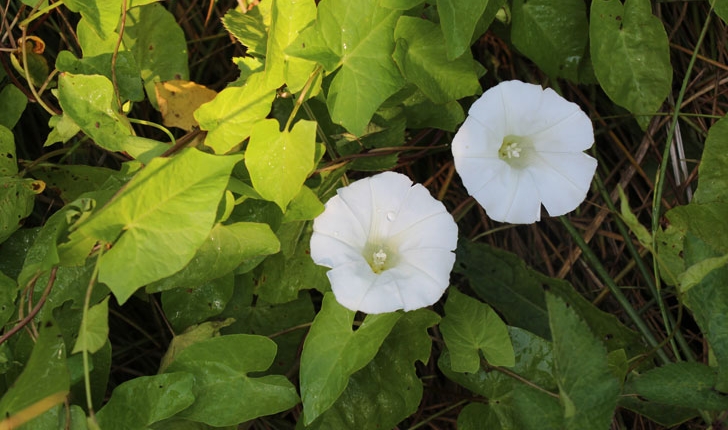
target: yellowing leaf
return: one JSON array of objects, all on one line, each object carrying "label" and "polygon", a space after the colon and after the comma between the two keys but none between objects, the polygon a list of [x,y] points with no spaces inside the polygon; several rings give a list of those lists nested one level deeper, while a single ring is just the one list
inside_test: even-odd
[{"label": "yellowing leaf", "polygon": [[177,127],[190,132],[194,127],[200,126],[193,116],[194,111],[201,105],[214,99],[217,92],[194,82],[183,80],[171,80],[163,82],[155,82],[155,91],[160,111],[162,115],[164,125],[170,127]]}]

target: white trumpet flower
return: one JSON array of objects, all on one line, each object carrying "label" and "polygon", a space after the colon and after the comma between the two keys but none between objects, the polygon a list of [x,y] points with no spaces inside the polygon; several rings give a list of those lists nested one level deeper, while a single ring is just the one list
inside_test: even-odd
[{"label": "white trumpet flower", "polygon": [[314,220],[311,242],[311,256],[315,263],[332,269],[327,272],[336,300],[348,309],[372,314],[390,312],[400,309],[408,311],[431,305],[439,299],[449,285],[449,276],[455,260],[454,250],[457,244],[457,225],[442,203],[433,198],[421,184],[413,184],[407,176],[392,172],[385,172],[355,182],[341,189],[326,203],[324,212]]},{"label": "white trumpet flower", "polygon": [[497,221],[515,223],[532,223],[539,220],[542,203],[551,217],[562,215],[575,209],[585,198],[597,166],[597,161],[583,152],[592,146],[594,139],[592,123],[586,114],[575,104],[566,100],[550,89],[543,89],[539,86],[518,81],[505,81],[486,91],[470,108],[469,115],[455,136],[452,145],[455,166],[467,190],[483,207],[490,218]]}]

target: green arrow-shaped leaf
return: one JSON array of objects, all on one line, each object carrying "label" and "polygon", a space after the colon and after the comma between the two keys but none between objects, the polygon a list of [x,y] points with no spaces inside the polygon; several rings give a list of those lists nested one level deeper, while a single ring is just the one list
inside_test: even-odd
[{"label": "green arrow-shaped leaf", "polygon": [[148,376],[137,377],[122,384],[115,388],[107,404],[97,413],[96,417],[100,428],[105,430],[146,429],[152,424],[161,421],[174,415],[183,410],[193,403],[195,399],[192,393],[194,378],[190,373],[179,372]]},{"label": "green arrow-shaped leaf", "polygon": [[439,316],[428,309],[420,309],[415,311],[404,313],[392,329],[374,358],[363,368],[352,375],[346,388],[334,405],[308,428],[312,430],[343,429],[385,429],[396,428],[397,424],[416,411],[422,398],[423,387],[413,363],[419,361],[426,364],[429,358],[432,342],[426,329],[437,323]]},{"label": "green arrow-shaped leaf", "polygon": [[193,259],[180,271],[169,277],[147,286],[147,292],[158,292],[179,287],[193,288],[229,273],[246,260],[278,252],[280,248],[280,242],[267,223],[240,222],[227,225],[218,224],[213,228],[208,237],[196,253]]},{"label": "green arrow-shaped leaf", "polygon": [[226,153],[250,136],[253,125],[265,118],[271,110],[271,104],[275,97],[275,89],[268,89],[265,83],[266,79],[264,71],[251,75],[243,86],[234,86],[225,88],[211,101],[202,105],[193,115],[200,125],[201,129],[208,131],[205,144],[213,149],[218,154]]},{"label": "green arrow-shaped leaf", "polygon": [[68,73],[62,73],[59,78],[58,89],[59,102],[65,114],[69,117],[89,136],[102,148],[112,151],[125,151],[136,158],[142,157],[146,160],[165,151],[169,146],[159,142],[134,136],[127,118],[118,113],[119,107],[115,99],[113,85],[109,79],[101,75],[75,75]]},{"label": "green arrow-shaped leaf", "polygon": [[313,324],[304,344],[301,360],[300,380],[306,425],[314,421],[317,417],[330,408],[344,391],[352,374],[365,366],[373,359],[382,343],[401,316],[401,313],[390,313],[367,316],[356,332],[352,330],[355,312],[348,310],[339,304],[332,293],[326,293],[321,310],[314,320]]},{"label": "green arrow-shaped leaf", "polygon": [[439,326],[451,356],[452,371],[475,373],[480,367],[480,349],[490,365],[512,367],[515,363],[515,355],[507,327],[497,314],[490,306],[463,294],[453,288],[449,293],[445,308],[446,315]]},{"label": "green arrow-shaped leaf", "polygon": [[462,55],[470,47],[476,25],[486,9],[489,0],[481,1],[471,1],[437,0],[437,9],[440,20],[440,24],[447,47],[447,59],[452,60]]},{"label": "green arrow-shaped leaf", "polygon": [[105,206],[79,225],[69,237],[70,241],[65,247],[71,248],[80,243],[88,243],[92,245],[97,241],[114,246],[101,257],[99,265],[99,281],[106,283],[121,303],[125,302],[139,287],[177,272],[189,262],[208,236],[215,220],[218,205],[227,184],[230,172],[241,156],[215,156],[203,153],[195,149],[188,149],[172,158],[156,158],[143,169]]},{"label": "green arrow-shaped leaf", "polygon": [[30,406],[44,401],[45,406],[38,406],[38,408],[48,409],[64,400],[69,389],[70,381],[63,339],[57,327],[50,323],[46,323],[41,329],[29,359],[21,374],[7,390],[0,401],[0,412],[3,418],[7,418]]},{"label": "green arrow-shaped leaf", "polygon": [[367,124],[381,104],[403,86],[404,82],[391,56],[394,49],[394,27],[402,12],[381,7],[378,0],[351,1],[347,0],[323,0],[318,7],[318,17],[314,25],[306,29],[286,51],[292,55],[318,62],[328,71],[332,72],[340,67],[329,88],[327,104],[332,120],[356,135],[363,135]]},{"label": "green arrow-shaped leaf", "polygon": [[316,122],[302,120],[296,123],[291,131],[279,131],[279,123],[275,118],[258,122],[252,128],[250,141],[245,154],[245,164],[249,171],[253,186],[263,198],[275,202],[284,211],[291,200],[299,193],[304,182],[314,166],[316,127]]},{"label": "green arrow-shaped leaf", "polygon": [[[634,113],[642,115],[656,112],[671,90],[672,70],[667,36],[661,20],[652,15],[650,0],[626,0],[624,6],[620,0],[602,0],[592,2],[590,15],[591,21],[589,32],[590,47],[595,75],[606,94],[616,103]],[[644,130],[650,120],[649,116],[638,116],[637,121]]]},{"label": "green arrow-shaped leaf", "polygon": [[700,179],[699,186],[695,193],[694,203],[728,202],[728,116],[725,116],[711,126],[705,141],[705,145],[698,170]]},{"label": "green arrow-shaped leaf", "polygon": [[436,24],[422,19],[406,16],[401,16],[398,21],[394,35],[397,45],[393,57],[399,68],[406,79],[414,84],[436,104],[442,104],[481,92],[481,87],[478,81],[477,67],[470,51],[446,62],[446,47],[444,39]]},{"label": "green arrow-shaped leaf", "polygon": [[586,9],[583,0],[561,0],[556,2],[549,0],[515,0],[513,4],[511,35],[514,45],[522,52],[536,63],[545,72],[552,77],[563,76],[574,81],[578,80],[578,73],[579,65],[586,53],[588,33],[588,26]]},{"label": "green arrow-shaped leaf", "polygon": [[589,328],[563,300],[547,292],[546,300],[553,343],[555,374],[558,385],[565,418],[566,429],[609,428],[620,390],[619,382],[609,370],[608,365],[606,348],[594,337]]},{"label": "green arrow-shaped leaf", "polygon": [[91,353],[94,353],[103,347],[107,340],[109,331],[108,322],[108,307],[109,295],[103,301],[89,308],[87,312],[82,320],[78,338],[73,349],[72,355],[85,350]]},{"label": "green arrow-shaped leaf", "polygon": [[314,62],[291,56],[283,51],[298,37],[300,32],[316,18],[316,5],[314,0],[295,1],[285,0],[277,0],[272,3],[271,18],[271,24],[267,44],[265,68],[268,86],[276,89],[285,83],[291,92],[296,93],[302,89],[315,65]]},{"label": "green arrow-shaped leaf", "polygon": [[249,373],[266,371],[272,363],[277,349],[275,342],[263,336],[239,334],[216,337],[192,344],[182,351],[167,368],[168,372],[188,372],[194,375],[195,381],[192,391],[195,397],[195,403],[179,414],[181,417],[215,426],[226,426],[235,425],[262,416],[284,411],[294,406],[299,400],[294,386],[283,375],[269,375],[252,378]]}]

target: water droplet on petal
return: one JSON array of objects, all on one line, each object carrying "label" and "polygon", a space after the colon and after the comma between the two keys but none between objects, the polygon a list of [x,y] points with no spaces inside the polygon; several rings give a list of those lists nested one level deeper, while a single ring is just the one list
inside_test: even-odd
[{"label": "water droplet on petal", "polygon": [[396,219],[396,215],[394,212],[390,211],[391,212],[387,212],[386,217],[387,220],[391,222],[395,220]]}]

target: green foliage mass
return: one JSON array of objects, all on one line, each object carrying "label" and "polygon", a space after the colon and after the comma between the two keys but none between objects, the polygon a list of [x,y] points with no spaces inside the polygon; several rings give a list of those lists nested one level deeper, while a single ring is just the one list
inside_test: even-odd
[{"label": "green foliage mass", "polygon": [[[460,429],[608,429],[620,407],[667,427],[693,419],[720,427],[728,402],[728,117],[716,121],[705,138],[695,198],[664,213],[670,225],[643,226],[622,189],[619,221],[626,246],[637,244],[654,257],[647,282],[669,332],[658,342],[585,243],[581,249],[592,277],[600,277],[624,311],[619,318],[576,290],[568,280],[546,276],[513,253],[462,235],[451,289],[432,309],[362,316],[339,305],[330,289],[325,270],[310,259],[312,224],[336,189],[364,173],[400,168],[415,176],[450,171],[440,198],[445,200],[454,169],[443,151],[485,83],[517,77],[558,89],[579,85],[592,97],[583,104],[607,104],[640,136],[657,118],[674,89],[669,35],[649,0],[436,0],[244,0],[221,12],[222,2],[211,2],[207,18],[200,3],[135,0],[70,0],[47,2],[8,0],[3,17],[0,80],[0,321],[0,428],[45,429],[208,429],[217,428],[378,429],[418,427],[449,412]],[[693,321],[711,360],[703,365],[679,342],[682,336],[675,316]],[[117,357],[137,348],[129,333],[142,333],[158,350],[127,362]],[[191,62],[191,47],[208,40],[228,40],[229,46]],[[424,400],[436,405],[443,385],[465,395],[437,411],[420,408]],[[497,76],[499,62],[519,54],[523,70]],[[709,16],[725,29],[727,1],[713,0]],[[195,125],[186,131],[167,125],[168,118],[186,115]],[[164,95],[157,85],[172,82],[194,88]],[[455,201],[459,223],[482,223],[464,215],[471,207]],[[143,367],[120,379],[113,372],[138,363]],[[203,83],[215,97],[197,103]],[[160,335],[148,331],[151,318],[163,329]],[[665,308],[666,290],[679,311]],[[182,19],[185,7],[197,12],[193,19]],[[223,26],[208,20],[215,9]],[[425,156],[445,163],[416,163]],[[436,128],[433,144],[421,143]]]}]

